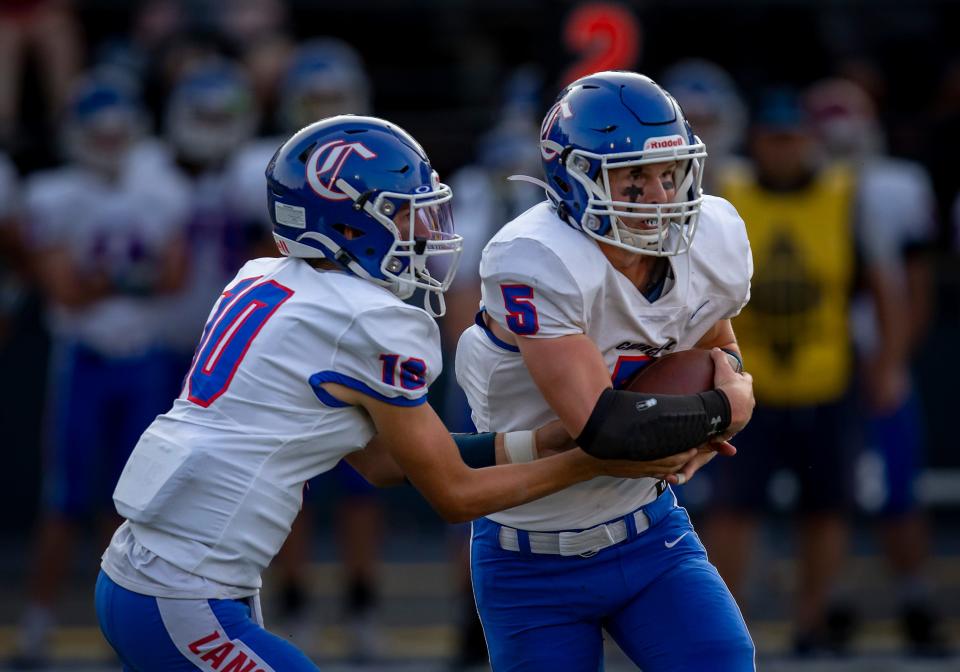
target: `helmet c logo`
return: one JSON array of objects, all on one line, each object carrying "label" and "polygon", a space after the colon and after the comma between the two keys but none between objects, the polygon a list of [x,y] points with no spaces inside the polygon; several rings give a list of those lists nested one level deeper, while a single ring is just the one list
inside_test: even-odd
[{"label": "helmet c logo", "polygon": [[560,116],[565,120],[571,118],[573,114],[568,101],[562,100],[553,107],[546,117],[543,124],[540,137],[540,146],[541,154],[544,160],[549,161],[553,160],[562,151],[563,147],[557,143],[548,139],[554,125]]},{"label": "helmet c logo", "polygon": [[341,139],[324,144],[312,153],[306,164],[306,174],[307,180],[313,191],[323,198],[336,201],[349,199],[348,195],[336,189],[335,184],[346,161],[353,152],[365,160],[376,158],[376,154],[361,143],[357,142],[347,143]]}]

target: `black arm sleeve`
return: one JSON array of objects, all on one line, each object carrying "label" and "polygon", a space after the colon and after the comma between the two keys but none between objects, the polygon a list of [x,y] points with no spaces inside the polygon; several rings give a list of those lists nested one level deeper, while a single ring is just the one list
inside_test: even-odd
[{"label": "black arm sleeve", "polygon": [[459,450],[462,460],[469,467],[476,469],[496,465],[495,433],[480,433],[478,434],[451,434]]},{"label": "black arm sleeve", "polygon": [[730,423],[731,411],[728,399],[722,391],[715,390],[693,395],[651,395],[607,388],[601,395],[581,434],[576,442],[588,454],[601,459],[628,459],[642,461],[658,459],[679,453],[706,442],[709,438],[723,431]]}]

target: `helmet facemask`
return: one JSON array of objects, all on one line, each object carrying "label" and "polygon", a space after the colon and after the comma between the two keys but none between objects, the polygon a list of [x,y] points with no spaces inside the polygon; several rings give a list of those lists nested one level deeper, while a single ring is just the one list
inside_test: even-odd
[{"label": "helmet facemask", "polygon": [[451,203],[452,193],[449,187],[435,179],[434,184],[419,187],[416,194],[382,191],[372,200],[365,200],[342,178],[336,186],[352,197],[372,217],[393,234],[394,240],[389,251],[384,255],[380,270],[386,281],[370,278],[386,286],[401,299],[408,299],[418,290],[424,290],[424,308],[438,318],[446,311],[443,294],[451,285],[457,270],[462,249],[462,237],[454,232]]},{"label": "helmet facemask", "polygon": [[[580,223],[582,230],[598,241],[636,253],[657,256],[672,256],[689,251],[695,233],[703,200],[702,187],[703,166],[706,155],[705,146],[697,139],[695,144],[662,149],[600,154],[574,148],[563,157],[568,174],[584,188],[588,198]],[[610,171],[617,169],[675,161],[674,182],[676,186],[672,202],[656,204],[617,200],[611,192]]]}]

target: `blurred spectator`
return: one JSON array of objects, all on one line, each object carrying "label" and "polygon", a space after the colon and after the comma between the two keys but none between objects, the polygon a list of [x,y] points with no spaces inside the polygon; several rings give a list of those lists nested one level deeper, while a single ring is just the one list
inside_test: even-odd
[{"label": "blurred spectator", "polygon": [[154,146],[138,154],[139,162],[160,161],[169,173],[177,176],[190,196],[185,234],[187,260],[182,288],[168,301],[167,340],[172,356],[170,368],[170,399],[179,396],[183,379],[189,369],[194,349],[210,311],[219,294],[247,259],[270,255],[275,250],[269,230],[262,221],[241,216],[231,202],[232,186],[227,182],[226,167],[231,157],[251,139],[256,125],[256,114],[249,84],[239,67],[227,61],[213,60],[197,66],[183,75],[169,96],[164,125],[167,146]]},{"label": "blurred spectator", "polygon": [[[956,175],[956,157],[960,152],[960,56],[956,56],[944,66],[939,89],[935,94],[929,120],[917,119],[915,124],[924,128],[927,141],[923,153],[923,161],[929,171],[933,181],[939,212],[946,213],[950,212],[957,193],[958,181]],[[951,232],[945,230],[943,238],[947,241]]]},{"label": "blurred spectator", "polygon": [[[922,654],[943,653],[945,641],[932,605],[933,592],[927,577],[930,543],[928,524],[917,499],[916,489],[924,455],[924,430],[919,398],[910,372],[912,356],[925,339],[931,317],[932,279],[930,252],[937,238],[936,207],[930,178],[920,164],[885,156],[883,135],[873,102],[865,91],[849,80],[835,79],[815,83],[805,97],[816,129],[830,158],[846,162],[857,174],[857,217],[859,248],[867,268],[883,270],[867,279],[885,285],[879,292],[860,291],[854,300],[853,329],[861,366],[867,408],[867,443],[858,478],[860,504],[867,510],[879,513],[882,548],[895,576],[901,628],[911,651]],[[854,614],[848,604],[834,607],[832,620],[853,623]],[[874,297],[885,297],[899,305],[893,306],[878,304]],[[901,318],[902,324],[886,324]]]},{"label": "blurred spectator", "polygon": [[[66,167],[32,176],[26,189],[24,217],[42,288],[47,296],[53,347],[48,393],[43,501],[28,584],[28,604],[22,620],[19,644],[20,662],[31,662],[49,652],[48,639],[53,622],[53,610],[74,557],[72,551],[79,524],[100,516],[106,534],[113,521],[111,499],[114,484],[141,431],[167,406],[165,361],[160,355],[161,294],[174,290],[182,276],[182,248],[178,233],[183,217],[183,194],[163,172],[146,172],[130,163],[131,150],[142,135],[141,109],[121,84],[96,73],[80,83],[69,105],[64,134],[70,162]],[[92,569],[97,559],[87,558]]]},{"label": "blurred spectator", "polygon": [[742,148],[747,120],[746,107],[731,76],[716,64],[700,59],[691,59],[678,62],[663,73],[660,84],[677,99],[695,133],[707,145],[709,169],[705,171],[703,188],[706,193],[714,194],[717,180],[730,162],[740,160],[737,154]]},{"label": "blurred spectator", "polygon": [[331,38],[318,38],[302,44],[288,59],[282,81],[278,117],[282,125],[276,136],[251,142],[231,161],[230,180],[236,189],[234,196],[239,207],[251,218],[261,218],[268,226],[269,220],[262,198],[266,185],[264,174],[266,167],[276,150],[285,139],[304,126],[319,119],[344,113],[367,114],[371,108],[369,80],[357,53],[347,43]]},{"label": "blurred spectator", "polygon": [[[542,74],[534,66],[523,66],[511,74],[504,87],[502,105],[496,124],[479,139],[476,148],[476,161],[453,173],[449,183],[454,194],[453,204],[455,229],[464,239],[464,249],[453,285],[446,293],[447,312],[440,322],[445,362],[452,362],[460,336],[475,321],[480,302],[479,264],[484,246],[502,226],[543,199],[541,191],[522,181],[507,181],[511,175],[538,175],[541,171],[538,143],[540,96],[543,83]],[[473,597],[469,561],[469,526],[460,526],[454,530],[454,563],[456,567],[461,604],[460,629],[456,664],[461,667],[484,664],[488,659],[485,640]],[[466,397],[456,382],[452,366],[447,366],[442,375],[443,398],[437,403],[446,426],[453,432],[475,431]]]},{"label": "blurred spectator", "polygon": [[66,105],[70,86],[82,62],[82,48],[78,23],[74,15],[73,3],[68,0],[3,0],[0,4],[0,147],[12,148],[23,137],[19,126],[24,67],[29,57],[38,66],[45,90],[46,122],[51,127]]},{"label": "blurred spectator", "polygon": [[220,0],[211,4],[218,9],[217,23],[220,30],[229,40],[241,49],[262,39],[283,32],[287,18],[287,6],[282,0]]},{"label": "blurred spectator", "polygon": [[[734,322],[747,369],[753,374],[757,407],[750,425],[736,437],[737,459],[716,464],[717,487],[704,532],[710,556],[742,606],[745,598],[744,579],[761,512],[769,508],[770,498],[786,500],[783,478],[771,478],[780,470],[790,470],[798,491],[799,534],[794,648],[801,656],[840,646],[826,621],[826,607],[847,555],[849,529],[847,515],[852,498],[852,465],[859,448],[859,423],[853,398],[854,374],[849,317],[850,299],[855,285],[857,264],[853,208],[856,181],[847,167],[819,164],[815,139],[798,94],[789,88],[768,91],[758,102],[750,134],[751,170],[731,169],[721,176],[719,194],[732,202],[746,223],[755,261],[751,302]],[[884,270],[867,266],[869,276]]]},{"label": "blurred spectator", "polygon": [[[305,491],[305,505],[273,567],[280,584],[280,629],[296,639],[308,636],[309,586],[307,572],[314,519],[311,493],[334,487],[340,493],[335,513],[334,528],[346,575],[343,609],[348,656],[360,661],[377,658],[383,648],[374,619],[379,600],[384,515],[380,495],[346,463],[341,463],[331,473],[308,482]],[[262,202],[266,187],[264,171],[277,148],[286,136],[316,120],[341,114],[366,114],[370,112],[370,87],[368,78],[358,54],[346,43],[330,38],[319,38],[305,43],[298,48],[286,69],[281,90],[279,117],[282,123],[284,136],[255,141],[243,149],[232,163],[228,181],[235,189],[231,198],[245,217],[270,224]]]},{"label": "blurred spectator", "polygon": [[15,313],[22,295],[22,276],[28,272],[23,240],[18,220],[19,198],[19,187],[16,169],[4,153],[0,153],[0,346],[4,343],[9,320]]},{"label": "blurred spectator", "polygon": [[[537,140],[539,129],[538,111],[542,77],[534,68],[528,66],[515,71],[504,86],[504,99],[496,123],[477,141],[475,162],[460,169],[451,176],[450,185],[455,195],[453,202],[456,231],[464,237],[464,250],[453,285],[447,293],[447,312],[441,322],[445,345],[453,353],[460,335],[466,328],[473,324],[480,300],[479,266],[482,250],[491,237],[506,223],[543,199],[541,191],[525,182],[507,180],[512,175],[540,174],[540,158]],[[452,431],[465,431],[465,418],[446,417]],[[464,412],[469,413],[465,398],[453,382],[461,399]]]}]

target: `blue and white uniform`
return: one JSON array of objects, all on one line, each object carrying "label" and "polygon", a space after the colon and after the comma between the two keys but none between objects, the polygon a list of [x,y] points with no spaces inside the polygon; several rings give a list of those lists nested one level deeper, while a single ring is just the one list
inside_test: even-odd
[{"label": "blue and white uniform", "polygon": [[[704,660],[715,660],[718,669],[752,669],[752,643],[737,606],[707,556],[685,512],[669,489],[659,490],[655,479],[629,480],[602,476],[540,499],[478,520],[473,523],[472,565],[475,594],[494,670],[596,670],[602,664],[602,626],[643,670],[703,670]],[[749,297],[752,260],[743,222],[728,201],[707,196],[702,207],[696,241],[688,253],[670,257],[671,271],[659,298],[651,302],[605,258],[597,243],[560,220],[551,204],[542,202],[502,228],[485,248],[481,265],[483,311],[503,328],[529,338],[553,338],[584,333],[598,346],[617,386],[659,354],[692,348],[716,322],[737,315]],[[456,362],[457,378],[465,390],[478,431],[508,431],[543,425],[557,417],[537,388],[518,349],[493,336],[481,317],[460,339]]]},{"label": "blue and white uniform", "polygon": [[[904,257],[917,249],[929,247],[936,239],[935,199],[929,175],[921,165],[910,161],[880,157],[869,157],[859,165],[857,199],[857,238],[867,265],[880,269],[900,287],[907,287],[907,269]],[[879,472],[883,477],[859,479],[857,500],[868,510],[891,516],[898,516],[916,509],[918,502],[916,491],[917,481],[923,466],[925,433],[920,400],[912,380],[894,409],[880,413],[871,413],[866,428],[866,451],[861,461],[861,473],[873,475]],[[875,304],[868,293],[862,291],[851,303],[851,326],[855,345],[863,357],[876,356],[878,347],[878,317]]]},{"label": "blue and white uniform", "polygon": [[106,636],[130,670],[316,670],[315,666],[290,644],[264,630],[251,609],[261,585],[261,573],[279,551],[300,508],[304,482],[334,467],[345,455],[363,448],[376,432],[367,413],[339,401],[321,387],[326,382],[342,384],[394,405],[424,404],[428,386],[441,370],[438,325],[424,310],[405,304],[386,289],[347,273],[317,270],[301,258],[255,259],[245,265],[212,309],[182,395],[143,435],[124,470],[113,498],[119,512],[126,518],[104,555],[97,595],[98,614]]},{"label": "blue and white uniform", "polygon": [[49,250],[65,251],[76,273],[105,275],[117,291],[89,304],[74,307],[50,302],[48,317],[54,344],[50,371],[45,505],[62,516],[81,516],[109,506],[109,496],[127,456],[144,428],[170,401],[161,382],[165,363],[160,351],[163,299],[152,292],[168,254],[177,243],[184,214],[184,196],[162,171],[145,173],[139,168],[126,171],[122,179],[112,183],[81,167],[69,167],[36,175],[26,185],[24,218],[29,224],[30,243],[40,255]]}]

